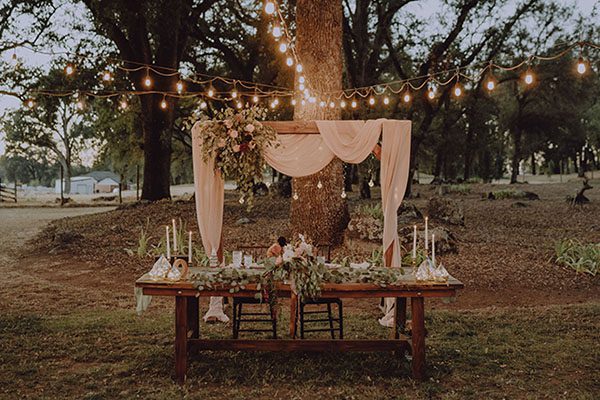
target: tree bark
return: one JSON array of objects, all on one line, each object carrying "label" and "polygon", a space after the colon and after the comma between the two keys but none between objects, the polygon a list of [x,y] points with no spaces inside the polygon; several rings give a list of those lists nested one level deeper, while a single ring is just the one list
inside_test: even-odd
[{"label": "tree bark", "polygon": [[521,152],[522,132],[521,128],[517,126],[512,131],[514,150],[511,161],[511,176],[510,183],[513,184],[517,183],[517,181],[519,170],[519,165],[522,157]]},{"label": "tree bark", "polygon": [[[341,0],[298,0],[296,11],[297,39],[297,50],[303,66],[303,74],[306,78],[307,86],[313,94],[342,90],[342,7]],[[336,157],[330,164],[317,174],[307,177],[293,179],[293,190],[298,196],[298,200],[292,200],[291,213],[292,233],[304,233],[318,244],[339,244],[342,240],[342,232],[346,228],[349,218],[346,201],[341,197],[344,186],[343,163]],[[320,107],[318,101],[314,103],[307,102],[305,106],[296,106],[294,113],[294,120],[329,119],[340,119],[342,113],[338,108]],[[323,186],[320,190],[317,185],[320,180]]]}]

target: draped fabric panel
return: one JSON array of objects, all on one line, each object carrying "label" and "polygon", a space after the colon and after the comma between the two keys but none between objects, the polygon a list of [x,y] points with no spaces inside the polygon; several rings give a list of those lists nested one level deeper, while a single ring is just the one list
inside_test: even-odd
[{"label": "draped fabric panel", "polygon": [[[397,234],[397,211],[402,201],[406,189],[409,169],[411,126],[410,121],[378,119],[365,121],[316,121],[320,134],[279,135],[280,146],[265,149],[265,159],[269,165],[288,176],[299,177],[311,175],[318,172],[331,162],[335,156],[348,163],[359,163],[366,159],[382,136],[381,169],[381,186],[384,221],[383,247],[385,251],[393,245],[393,258],[390,266],[397,267],[401,265],[400,247]],[[212,249],[218,249],[221,240],[224,194],[224,181],[219,172],[214,170],[214,162],[203,162],[201,153],[202,135],[200,125],[196,124],[192,129],[192,144],[197,216],[204,248],[209,257]]]}]

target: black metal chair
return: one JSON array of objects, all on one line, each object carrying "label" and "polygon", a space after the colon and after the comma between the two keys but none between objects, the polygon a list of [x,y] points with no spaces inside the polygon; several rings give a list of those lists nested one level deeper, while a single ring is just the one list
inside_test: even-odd
[{"label": "black metal chair", "polygon": [[[269,302],[268,305],[269,311],[258,311],[254,308],[244,312],[244,305],[262,305],[266,302],[252,297],[233,297],[233,338],[238,339],[240,332],[247,332],[258,333],[271,332],[274,339],[277,339],[277,318],[276,311]],[[238,249],[247,254],[251,254],[254,260],[259,260],[265,258],[268,247],[262,246],[243,246]],[[261,325],[269,323],[272,325],[268,328],[241,328],[241,322],[248,323],[261,324]]]}]

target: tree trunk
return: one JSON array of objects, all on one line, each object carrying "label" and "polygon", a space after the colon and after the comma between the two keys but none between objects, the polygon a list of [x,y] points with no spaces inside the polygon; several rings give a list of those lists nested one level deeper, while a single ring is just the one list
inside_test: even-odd
[{"label": "tree trunk", "polygon": [[146,95],[141,97],[142,111],[142,121],[144,152],[144,167],[143,174],[144,178],[143,182],[141,199],[153,201],[166,198],[170,198],[170,174],[171,152],[171,129],[173,121],[174,109],[174,104],[173,99],[167,99],[167,109],[164,110],[159,107],[163,97],[159,95]]},{"label": "tree trunk", "polygon": [[[303,66],[303,72],[312,94],[341,90],[342,86],[342,9],[341,0],[298,0],[296,10],[297,38],[297,50]],[[342,240],[342,233],[347,225],[349,217],[346,201],[341,197],[344,186],[343,163],[336,157],[331,163],[318,173],[311,176],[293,179],[293,189],[298,195],[298,200],[292,200],[291,211],[291,224],[293,234],[304,233],[318,244],[339,244]],[[294,113],[294,120],[329,119],[340,119],[341,113],[338,108],[319,107],[319,100],[315,103],[307,102],[305,106],[296,106]],[[319,179],[323,186],[320,190],[317,186]]]},{"label": "tree trunk", "polygon": [[515,127],[512,133],[513,138],[514,150],[512,157],[511,164],[511,174],[510,183],[513,184],[517,183],[517,181],[519,170],[519,166],[521,159],[521,144],[522,132],[520,127]]},{"label": "tree trunk", "polygon": [[532,175],[536,175],[536,168],[535,153],[532,153],[531,156],[531,171]]}]

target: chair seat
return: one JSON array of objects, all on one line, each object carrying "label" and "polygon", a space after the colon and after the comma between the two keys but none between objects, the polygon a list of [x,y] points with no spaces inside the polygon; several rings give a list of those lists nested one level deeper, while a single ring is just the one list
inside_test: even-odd
[{"label": "chair seat", "polygon": [[[254,311],[248,312],[243,312],[243,305],[265,304],[263,300],[253,297],[233,297],[233,322],[232,326],[233,330],[233,338],[237,340],[240,332],[251,332],[255,333],[270,332],[275,340],[277,337],[277,323],[276,314],[271,304],[267,303],[269,310],[268,312],[258,312]],[[264,328],[263,324],[261,328],[255,328],[241,329],[241,323],[257,323],[261,324],[268,323],[272,324],[270,328]]]}]

